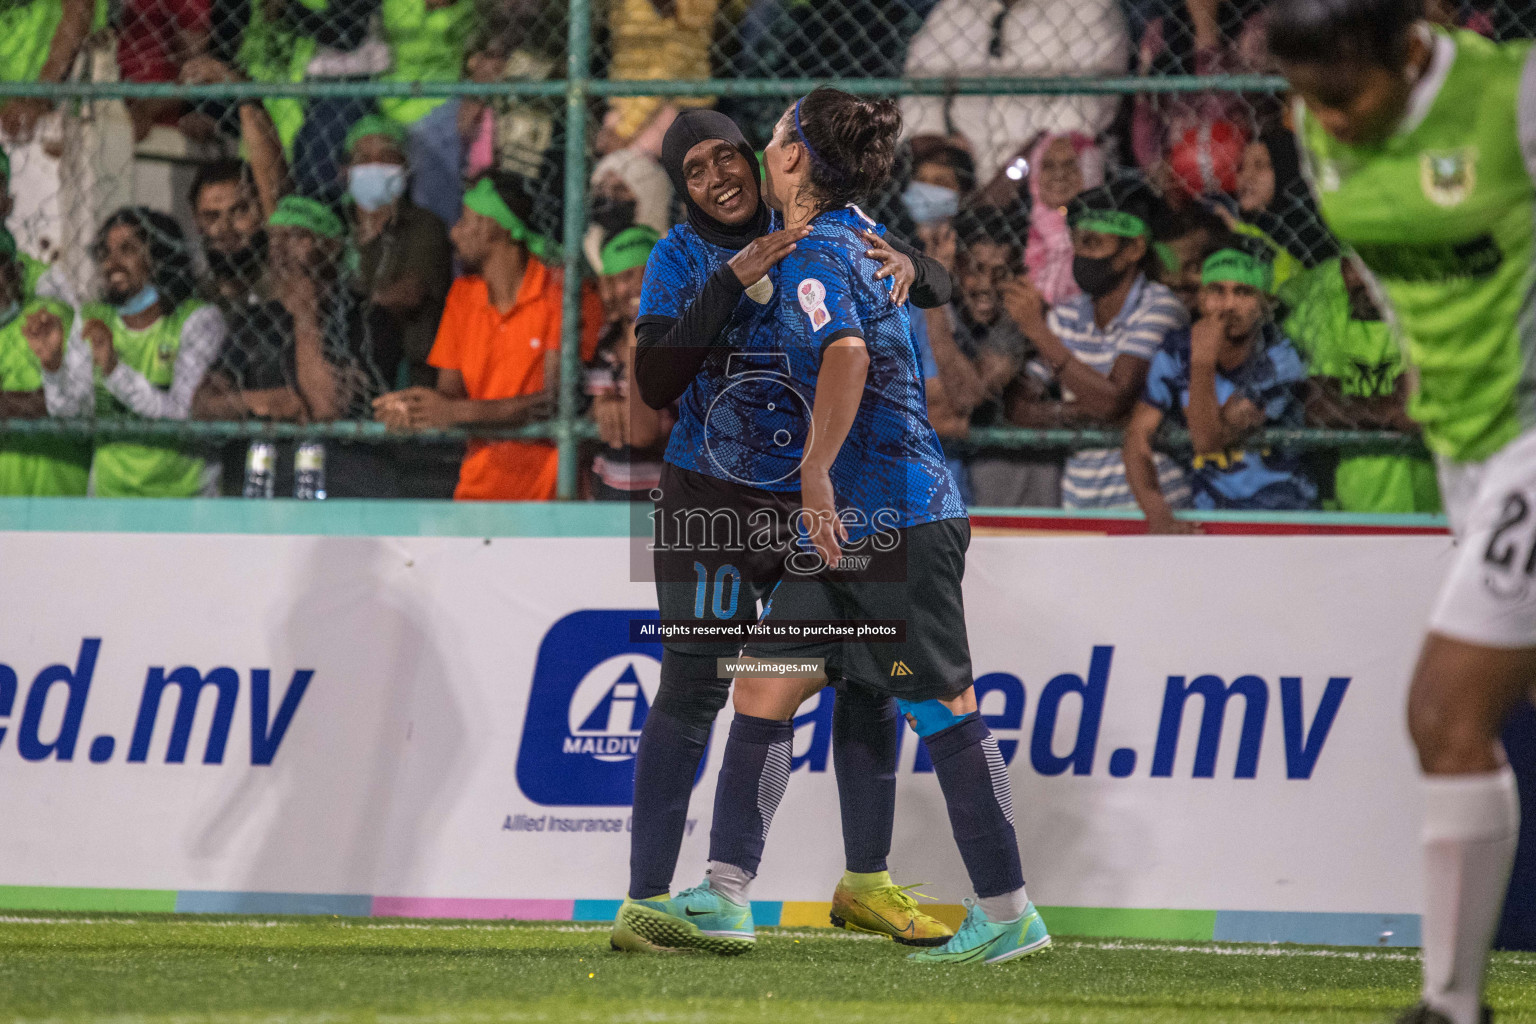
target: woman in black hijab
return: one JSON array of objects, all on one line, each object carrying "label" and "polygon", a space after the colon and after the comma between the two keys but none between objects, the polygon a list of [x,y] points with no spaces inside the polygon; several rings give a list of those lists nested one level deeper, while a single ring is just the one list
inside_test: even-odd
[{"label": "woman in black hijab", "polygon": [[1265,133],[1247,146],[1239,169],[1237,195],[1242,219],[1262,231],[1309,268],[1339,254],[1337,243],[1321,221],[1308,185],[1302,175],[1299,153],[1294,135],[1289,130],[1277,129]]}]

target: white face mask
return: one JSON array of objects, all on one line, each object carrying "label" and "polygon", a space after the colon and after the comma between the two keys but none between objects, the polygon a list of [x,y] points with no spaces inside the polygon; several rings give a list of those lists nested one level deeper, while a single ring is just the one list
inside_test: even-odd
[{"label": "white face mask", "polygon": [[377,210],[399,199],[404,193],[406,181],[405,168],[397,164],[371,163],[352,166],[348,171],[349,193],[360,208],[369,212]]}]

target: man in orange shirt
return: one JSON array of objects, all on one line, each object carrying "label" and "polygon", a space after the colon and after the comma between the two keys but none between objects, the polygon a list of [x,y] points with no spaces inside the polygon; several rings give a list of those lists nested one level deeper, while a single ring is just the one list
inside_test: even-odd
[{"label": "man in orange shirt", "polygon": [[[528,226],[533,203],[514,176],[493,170],[465,194],[463,213],[449,235],[466,273],[450,289],[428,364],[438,369],[437,388],[415,387],[385,395],[374,401],[375,416],[396,430],[474,426],[516,427],[552,414],[554,388],[546,388],[546,369],[552,381],[558,373],[563,287],[562,274],[550,266],[558,258],[553,244]],[[555,445],[543,441],[470,441],[461,469],[455,500],[549,500],[555,498],[558,460]],[[591,358],[604,319],[596,288],[586,287],[582,298],[582,358]]]}]

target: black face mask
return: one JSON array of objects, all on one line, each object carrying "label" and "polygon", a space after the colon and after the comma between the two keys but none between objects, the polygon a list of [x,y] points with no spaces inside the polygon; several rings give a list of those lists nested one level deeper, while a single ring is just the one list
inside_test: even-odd
[{"label": "black face mask", "polygon": [[1098,298],[1114,290],[1124,278],[1126,272],[1115,270],[1112,263],[1117,253],[1110,256],[1097,258],[1074,256],[1072,268],[1074,280],[1084,293],[1093,298]]},{"label": "black face mask", "polygon": [[590,215],[591,222],[602,228],[609,237],[613,236],[634,224],[637,206],[635,200],[621,200],[608,197],[599,197],[591,204]]}]

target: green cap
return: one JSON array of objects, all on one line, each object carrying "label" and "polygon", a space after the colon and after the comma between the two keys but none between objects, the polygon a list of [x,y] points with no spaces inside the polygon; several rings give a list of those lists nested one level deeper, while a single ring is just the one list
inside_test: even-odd
[{"label": "green cap", "polygon": [[476,185],[465,193],[464,200],[465,207],[476,213],[488,217],[510,232],[514,241],[522,243],[539,259],[546,264],[559,261],[559,248],[547,237],[536,232],[522,221],[503,200],[489,177],[482,177]]},{"label": "green cap", "polygon": [[286,195],[279,201],[267,223],[270,227],[285,226],[306,229],[321,237],[334,240],[342,238],[345,233],[345,225],[337,213],[324,203],[312,198],[295,195]]},{"label": "green cap", "polygon": [[1271,265],[1258,257],[1235,248],[1224,248],[1209,256],[1202,266],[1201,286],[1220,281],[1232,282],[1250,286],[1266,294],[1272,293],[1273,269]]},{"label": "green cap", "polygon": [[379,114],[369,114],[358,120],[347,132],[344,143],[345,151],[350,155],[361,140],[366,137],[375,135],[387,138],[404,153],[407,145],[407,133],[405,128],[396,121]]},{"label": "green cap", "polygon": [[653,248],[660,241],[660,234],[653,228],[646,225],[634,225],[622,231],[606,243],[601,249],[601,272],[605,275],[617,274],[637,267],[644,266]]},{"label": "green cap", "polygon": [[1084,230],[1130,238],[1140,237],[1148,233],[1147,223],[1140,217],[1131,213],[1119,210],[1082,207],[1072,213],[1071,227]]}]

